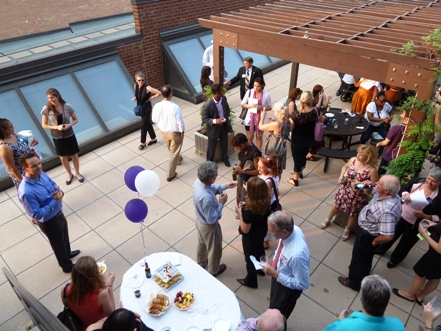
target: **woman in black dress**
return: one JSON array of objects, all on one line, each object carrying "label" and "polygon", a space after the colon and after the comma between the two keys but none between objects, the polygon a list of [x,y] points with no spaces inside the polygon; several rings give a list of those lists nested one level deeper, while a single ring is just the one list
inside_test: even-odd
[{"label": "woman in black dress", "polygon": [[242,244],[246,262],[247,276],[242,279],[236,279],[239,283],[247,287],[258,288],[257,275],[256,270],[250,258],[252,254],[258,261],[261,256],[265,255],[264,244],[264,239],[268,230],[267,219],[270,214],[270,196],[265,181],[257,177],[251,177],[247,183],[247,196],[245,201],[236,206],[236,212],[239,216],[240,220],[240,232],[242,235]]},{"label": "woman in black dress", "polygon": [[[132,99],[132,101],[136,101],[138,105],[142,105],[144,110],[144,115],[140,118],[142,118],[141,125],[141,135],[140,144],[138,148],[139,150],[143,150],[147,145],[151,145],[157,143],[156,135],[153,128],[152,117],[152,107],[151,100],[161,95],[160,91],[157,90],[146,84],[145,74],[139,71],[135,76],[136,82],[134,86],[135,95]],[[147,131],[150,136],[151,140],[146,144]]]},{"label": "woman in black dress", "polygon": [[[410,289],[406,291],[394,288],[392,293],[404,299],[412,302],[416,301],[420,306],[422,303],[424,298],[438,288],[441,276],[441,222],[436,223],[428,220],[424,220],[420,222],[418,229],[419,232],[429,245],[429,249],[415,265],[413,268],[415,273],[415,275]],[[429,235],[428,231],[429,229],[431,234]]]},{"label": "woman in black dress", "polygon": [[[51,88],[47,90],[46,94],[48,102],[43,108],[41,112],[42,116],[42,128],[50,130],[57,154],[60,158],[61,162],[65,169],[68,175],[66,182],[66,185],[70,185],[72,181],[73,176],[69,162],[68,157],[71,156],[77,178],[80,183],[84,182],[84,178],[81,174],[79,168],[79,159],[78,155],[79,149],[75,134],[72,128],[72,126],[78,123],[78,119],[74,110],[71,105],[65,102],[61,96],[58,90],[54,88]],[[72,122],[70,122],[70,118],[72,118]]]}]

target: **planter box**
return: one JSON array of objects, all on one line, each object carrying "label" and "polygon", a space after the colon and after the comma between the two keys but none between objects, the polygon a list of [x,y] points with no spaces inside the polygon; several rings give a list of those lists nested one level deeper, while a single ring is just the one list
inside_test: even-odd
[{"label": "planter box", "polygon": [[[195,153],[201,156],[205,159],[206,159],[206,153],[208,145],[208,137],[202,134],[198,131],[196,131],[195,134]],[[222,153],[220,143],[218,140],[215,152],[214,161],[218,162],[222,161]],[[232,145],[231,147],[231,142],[234,135],[234,133],[228,133],[228,154],[229,154],[233,153],[234,149]]]}]

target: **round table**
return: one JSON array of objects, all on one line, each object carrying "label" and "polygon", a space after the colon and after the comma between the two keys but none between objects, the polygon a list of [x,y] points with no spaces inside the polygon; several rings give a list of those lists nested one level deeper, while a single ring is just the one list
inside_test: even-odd
[{"label": "round table", "polygon": [[[333,136],[338,136],[343,137],[343,143],[341,149],[345,149],[349,150],[352,143],[352,136],[360,134],[364,132],[368,129],[369,125],[368,121],[358,114],[355,114],[355,116],[351,116],[348,112],[344,112],[339,108],[331,108],[330,112],[325,113],[325,117],[327,113],[335,115],[332,117],[327,117],[325,134],[330,137],[329,144],[328,148],[332,148],[332,141]],[[331,123],[333,119],[337,122],[339,128],[335,128]],[[346,119],[348,119],[348,123],[344,124]]]},{"label": "round table", "polygon": [[[157,331],[161,331],[163,327],[168,326],[174,331],[184,331],[191,326],[198,326],[202,329],[211,329],[211,324],[214,319],[221,317],[228,319],[231,325],[230,330],[236,330],[241,317],[240,307],[235,294],[228,288],[190,258],[182,254],[174,252],[162,252],[149,255],[146,259],[151,269],[152,277],[147,280],[144,269],[144,259],[140,260],[124,274],[120,292],[121,306],[140,314],[143,322],[149,327]],[[174,264],[185,279],[167,292],[152,279],[155,270],[169,261]],[[156,317],[149,314],[147,303],[151,294],[155,295],[159,292],[165,294],[170,297],[171,303],[169,308],[163,315]],[[194,292],[195,300],[190,310],[182,311],[173,305],[173,301],[178,291]],[[134,294],[135,290],[141,290],[141,298],[136,298]]]}]

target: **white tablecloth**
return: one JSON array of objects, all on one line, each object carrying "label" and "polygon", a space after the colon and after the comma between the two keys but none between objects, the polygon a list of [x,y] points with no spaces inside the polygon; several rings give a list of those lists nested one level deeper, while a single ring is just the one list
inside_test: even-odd
[{"label": "white tablecloth", "polygon": [[[218,317],[223,317],[229,320],[231,324],[230,330],[236,330],[241,314],[239,304],[234,293],[190,258],[182,254],[173,252],[154,253],[146,258],[153,276],[148,280],[145,275],[143,259],[130,268],[124,275],[120,291],[121,303],[123,307],[138,313],[145,324],[156,331],[161,331],[163,327],[168,326],[174,331],[185,331],[188,327],[196,325],[205,330],[211,330],[211,322]],[[153,281],[154,271],[168,261],[181,264],[176,266],[184,277],[183,281],[167,292]],[[151,293],[155,294],[159,292],[163,293],[170,297],[171,303],[170,307],[163,315],[156,317],[148,314],[147,305]],[[186,311],[181,311],[174,306],[173,301],[178,291],[194,292],[195,300],[191,308]],[[141,292],[141,297],[136,299],[134,292],[138,288]]]}]

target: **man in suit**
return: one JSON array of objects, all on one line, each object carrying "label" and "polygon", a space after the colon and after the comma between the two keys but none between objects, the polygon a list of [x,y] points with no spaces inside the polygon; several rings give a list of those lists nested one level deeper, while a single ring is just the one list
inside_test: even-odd
[{"label": "man in suit", "polygon": [[245,94],[248,90],[253,88],[254,80],[259,77],[263,79],[263,74],[260,68],[253,66],[253,59],[250,57],[246,57],[244,60],[244,66],[239,69],[237,75],[230,80],[225,82],[225,85],[233,85],[240,81],[240,99],[243,100]]},{"label": "man in suit", "polygon": [[228,168],[231,166],[228,158],[228,133],[233,131],[229,116],[230,118],[230,108],[228,104],[227,99],[223,94],[223,87],[218,84],[213,84],[212,89],[213,97],[203,105],[202,122],[206,124],[206,128],[208,140],[207,155],[207,161],[214,161],[215,151],[218,139],[220,142],[222,153],[222,160]]}]

